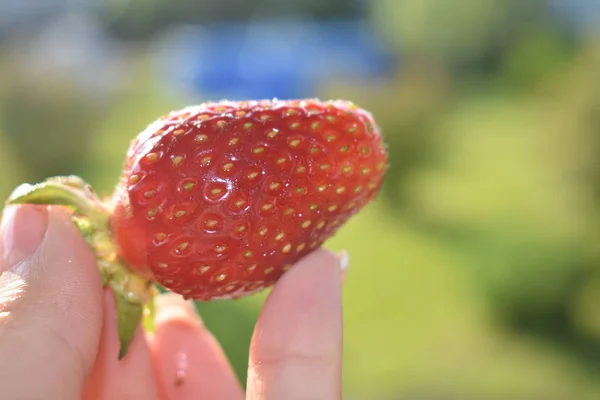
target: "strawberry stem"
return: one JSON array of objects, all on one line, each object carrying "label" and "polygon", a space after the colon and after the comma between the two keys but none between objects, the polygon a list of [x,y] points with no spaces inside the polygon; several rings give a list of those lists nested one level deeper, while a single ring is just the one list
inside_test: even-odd
[{"label": "strawberry stem", "polygon": [[80,178],[75,176],[49,178],[44,182],[34,185],[21,185],[8,199],[7,204],[21,204],[58,205],[67,207],[74,212],[72,218],[76,226],[91,248],[96,256],[99,269],[101,273],[104,287],[110,286],[114,295],[120,344],[119,359],[124,358],[145,313],[147,317],[144,322],[145,326],[151,327],[153,323],[148,321],[153,318],[152,298],[156,291],[151,282],[135,274],[118,258],[109,225],[109,211],[97,197],[89,185]]}]

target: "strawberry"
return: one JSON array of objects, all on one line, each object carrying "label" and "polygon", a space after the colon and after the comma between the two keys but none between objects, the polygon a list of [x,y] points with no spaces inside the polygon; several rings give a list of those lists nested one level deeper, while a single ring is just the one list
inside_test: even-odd
[{"label": "strawberry", "polygon": [[103,276],[115,293],[119,316],[129,314],[135,323],[121,321],[122,353],[141,317],[141,305],[147,304],[152,296],[151,283],[156,283],[187,298],[203,300],[237,298],[269,287],[296,262],[328,239],[353,215],[363,208],[378,193],[385,171],[387,156],[380,134],[371,114],[346,101],[290,100],[207,103],[172,112],[152,123],[133,140],[128,151],[122,176],[111,199],[101,202],[84,182],[77,177],[53,178],[39,185],[23,189],[11,202],[68,205],[74,210],[74,220],[96,253]]},{"label": "strawberry", "polygon": [[284,271],[309,252],[319,246],[377,193],[383,176],[387,156],[371,115],[347,102],[305,101],[224,102],[204,104],[173,112],[149,126],[132,144],[128,152],[124,174],[115,193],[111,224],[120,255],[136,273],[155,280],[170,290],[191,298],[205,300],[236,297],[263,289],[276,281]]}]

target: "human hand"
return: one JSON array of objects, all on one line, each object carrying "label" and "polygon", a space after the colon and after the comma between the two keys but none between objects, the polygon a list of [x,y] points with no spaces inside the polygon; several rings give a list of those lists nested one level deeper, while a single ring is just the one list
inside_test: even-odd
[{"label": "human hand", "polygon": [[7,206],[1,225],[0,254],[0,398],[8,400],[33,400],[106,399],[115,400],[190,399],[231,400],[252,399],[322,399],[341,399],[342,313],[340,289],[344,262],[325,250],[318,250],[306,257],[280,279],[266,301],[257,323],[251,343],[247,387],[244,393],[221,349],[194,311],[193,305],[174,295],[162,295],[157,298],[156,331],[147,335],[140,328],[124,360],[117,361],[119,345],[112,294],[103,290],[94,256],[64,210],[56,207],[27,206]]}]

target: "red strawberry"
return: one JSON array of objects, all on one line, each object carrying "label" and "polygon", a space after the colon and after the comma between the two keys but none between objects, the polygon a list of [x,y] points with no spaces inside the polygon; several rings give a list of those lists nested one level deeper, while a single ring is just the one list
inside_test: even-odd
[{"label": "red strawberry", "polygon": [[151,304],[153,281],[188,298],[205,300],[238,297],[268,287],[299,259],[320,245],[376,195],[384,174],[387,158],[380,134],[370,114],[345,101],[294,100],[208,103],[174,112],[153,123],[133,141],[128,152],[123,175],[109,205],[101,201],[80,177],[56,177],[34,186],[24,185],[9,199],[9,203],[60,204],[73,209],[73,219],[95,253],[105,284],[110,285],[115,295],[121,344],[120,356],[124,355],[142,317],[143,307]]},{"label": "red strawberry", "polygon": [[320,245],[377,193],[384,173],[386,154],[379,133],[370,114],[345,101],[325,102],[306,100],[296,101],[227,102],[203,104],[174,112],[152,124],[133,142],[128,152],[125,171],[115,194],[112,227],[120,255],[134,271],[186,297],[204,300],[235,297],[260,290],[274,283],[292,264]]}]

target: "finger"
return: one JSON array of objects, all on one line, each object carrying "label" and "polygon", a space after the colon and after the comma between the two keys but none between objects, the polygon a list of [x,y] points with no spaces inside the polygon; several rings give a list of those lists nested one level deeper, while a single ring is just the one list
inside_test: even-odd
[{"label": "finger", "polygon": [[[102,320],[102,284],[94,256],[72,222],[67,212],[61,209],[26,205],[6,207],[1,229],[0,288],[0,361],[0,386],[3,398],[15,398],[80,399],[84,380],[91,369],[97,352]],[[30,378],[35,376],[35,385]]]},{"label": "finger", "polygon": [[266,301],[258,320],[251,343],[247,388],[248,399],[254,400],[287,399],[317,399],[328,400],[341,398],[342,320],[340,259],[325,250],[318,250],[306,257],[280,279]]},{"label": "finger", "polygon": [[142,329],[138,329],[126,355],[123,359],[119,360],[117,356],[119,352],[120,344],[118,337],[114,297],[110,290],[106,290],[104,298],[105,308],[103,328],[96,363],[85,386],[83,400],[149,400],[158,399],[158,395],[149,347]]},{"label": "finger", "polygon": [[157,377],[162,399],[167,400],[208,399],[231,400],[241,400],[244,396],[240,385],[225,355],[216,340],[205,327],[198,316],[193,304],[174,294],[163,294],[156,299],[156,329],[152,343],[155,367],[157,371]]}]

